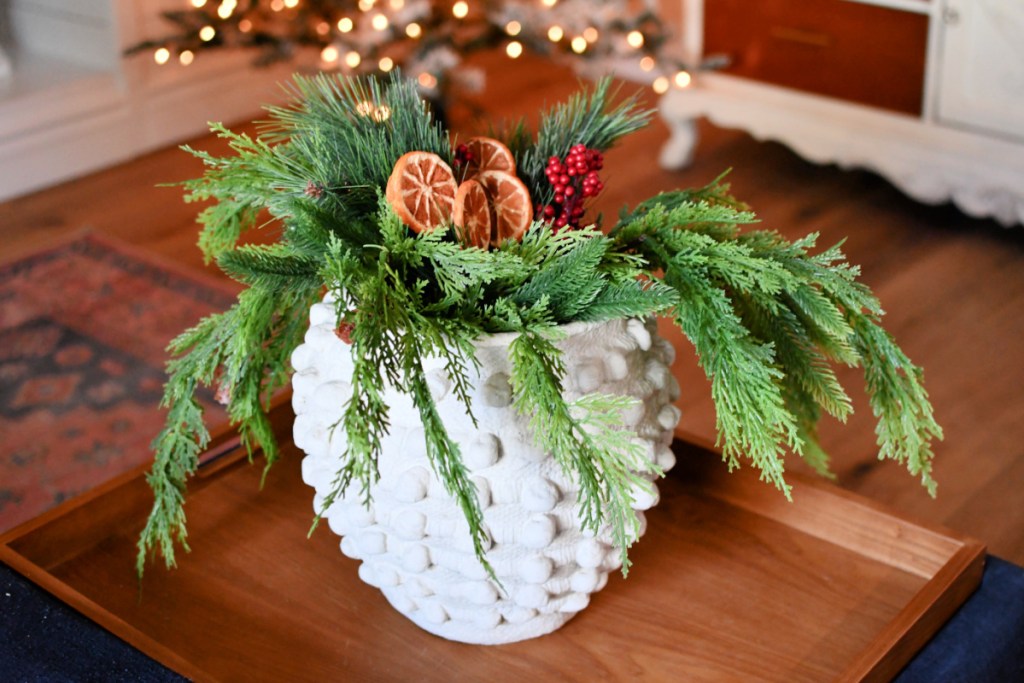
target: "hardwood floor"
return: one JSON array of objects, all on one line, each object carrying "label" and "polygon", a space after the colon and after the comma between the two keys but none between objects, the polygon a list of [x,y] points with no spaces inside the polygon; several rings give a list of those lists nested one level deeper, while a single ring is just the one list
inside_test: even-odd
[{"label": "hardwood floor", "polygon": [[[897,465],[877,461],[872,420],[856,371],[840,373],[855,402],[857,412],[846,425],[822,424],[823,441],[833,457],[839,485],[887,504],[914,519],[940,523],[984,541],[992,553],[1024,565],[1024,313],[1024,228],[1004,229],[992,222],[971,219],[948,206],[932,207],[914,203],[875,175],[809,164],[778,144],[757,142],[743,133],[701,125],[702,140],[694,165],[685,171],[667,172],[657,168],[657,152],[668,131],[657,121],[607,156],[607,189],[599,203],[606,216],[613,217],[621,206],[663,190],[704,184],[729,167],[734,192],[754,208],[767,226],[792,237],[819,231],[823,247],[847,237],[844,249],[852,262],[862,264],[864,281],[873,288],[887,310],[886,325],[915,362],[925,367],[926,383],[947,438],[937,448],[938,498],[933,500]],[[195,243],[194,206],[183,204],[179,190],[155,186],[199,175],[200,163],[173,147],[63,185],[0,205],[0,243],[5,257],[31,250],[60,236],[87,227],[161,253],[195,269],[203,267]],[[481,62],[489,71],[487,90],[472,98],[488,116],[535,116],[540,107],[560,100],[575,88],[575,79],[563,70],[525,61],[515,67],[485,58]],[[681,429],[713,439],[714,417],[707,384],[684,340],[674,369],[683,384]],[[455,130],[483,129],[465,108],[451,112]],[[222,143],[206,136],[191,143],[200,148],[223,151]]]}]

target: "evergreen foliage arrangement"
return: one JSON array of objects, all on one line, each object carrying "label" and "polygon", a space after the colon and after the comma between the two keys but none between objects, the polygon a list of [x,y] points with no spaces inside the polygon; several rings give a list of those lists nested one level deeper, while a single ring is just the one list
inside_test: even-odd
[{"label": "evergreen foliage arrangement", "polygon": [[[693,344],[711,384],[720,446],[729,469],[746,458],[788,497],[783,458],[792,452],[827,473],[827,458],[816,438],[816,424],[824,412],[845,421],[852,404],[832,369],[835,363],[864,367],[882,457],[900,461],[933,494],[931,440],[942,437],[922,384],[922,375],[881,326],[880,305],[837,246],[815,252],[815,234],[792,242],[773,232],[746,228],[756,220],[719,179],[704,188],[660,194],[624,211],[608,231],[560,226],[541,210],[521,237],[483,248],[464,244],[447,220],[432,230],[412,231],[397,214],[384,189],[399,158],[413,150],[434,154],[457,167],[459,152],[418,96],[415,85],[396,75],[389,78],[295,77],[291,105],[271,110],[256,139],[215,126],[235,152],[223,159],[190,149],[208,167],[204,176],[185,183],[187,201],[213,201],[201,214],[200,246],[206,257],[246,286],[231,309],[203,320],[172,342],[165,394],[166,426],[154,442],[155,461],[148,478],[156,500],[138,543],[138,572],[154,550],[172,567],[178,542],[186,548],[185,487],[209,438],[195,393],[199,385],[218,386],[247,449],[262,448],[268,468],[279,455],[267,415],[271,395],[289,380],[289,358],[305,332],[309,307],[328,293],[353,350],[353,397],[339,409],[348,449],[324,509],[353,486],[366,498],[375,479],[382,438],[389,428],[389,407],[381,399],[388,384],[409,393],[423,423],[429,463],[465,513],[480,561],[487,566],[481,512],[469,474],[435,407],[420,359],[439,356],[469,416],[475,339],[494,333],[516,332],[509,350],[514,406],[530,419],[539,443],[581,484],[580,519],[591,529],[610,524],[623,555],[638,533],[630,493],[652,466],[617,427],[627,399],[595,394],[568,403],[562,394],[563,363],[555,343],[565,323],[661,314],[670,316]],[[514,156],[520,177],[540,210],[553,199],[544,166],[566,156],[575,145],[602,151],[645,124],[650,115],[632,98],[614,106],[608,80],[545,113],[535,137],[522,123],[499,133]],[[277,243],[257,246],[241,243],[245,233],[269,222],[281,226]]]}]

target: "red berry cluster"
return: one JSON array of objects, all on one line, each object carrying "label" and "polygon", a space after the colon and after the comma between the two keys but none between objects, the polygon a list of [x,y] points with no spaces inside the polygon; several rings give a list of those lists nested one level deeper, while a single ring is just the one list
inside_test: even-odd
[{"label": "red berry cluster", "polygon": [[556,156],[550,157],[545,172],[546,176],[554,191],[553,204],[537,206],[537,213],[554,224],[555,228],[578,228],[585,210],[584,205],[586,199],[597,196],[604,187],[598,173],[603,167],[603,154],[597,150],[588,148],[582,144],[575,144],[563,160]]},{"label": "red berry cluster", "polygon": [[454,151],[454,159],[453,157],[454,166],[459,167],[469,164],[473,159],[473,155],[469,150],[467,144],[458,144]]}]

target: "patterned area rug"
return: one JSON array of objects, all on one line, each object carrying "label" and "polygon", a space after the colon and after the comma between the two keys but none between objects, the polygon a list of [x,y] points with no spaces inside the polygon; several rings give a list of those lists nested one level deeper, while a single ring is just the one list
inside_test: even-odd
[{"label": "patterned area rug", "polygon": [[[165,347],[174,336],[209,313],[228,307],[235,298],[231,285],[200,277],[106,237],[87,234],[0,267],[0,533],[149,459],[149,444],[162,425],[163,413],[158,406],[162,390]],[[226,416],[208,393],[202,397],[211,424],[219,424]]]}]

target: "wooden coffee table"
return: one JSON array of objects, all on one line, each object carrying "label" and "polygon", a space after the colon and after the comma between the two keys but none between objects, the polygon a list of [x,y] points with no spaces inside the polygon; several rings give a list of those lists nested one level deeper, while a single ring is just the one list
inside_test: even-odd
[{"label": "wooden coffee table", "polygon": [[[381,593],[357,579],[357,563],[339,553],[338,540],[324,525],[306,539],[313,513],[312,491],[300,481],[300,453],[289,445],[260,490],[261,461],[250,466],[228,435],[212,448],[213,457],[193,483],[188,504],[191,553],[181,555],[178,570],[151,565],[140,588],[134,574],[135,540],[152,500],[140,469],[0,537],[0,559],[91,619],[179,673],[197,680],[510,681],[533,680],[775,680],[779,681],[890,680],[979,584],[985,547],[949,531],[905,520],[879,505],[816,480],[793,476],[795,501],[790,503],[748,469],[728,474],[716,454],[702,446],[678,439],[674,446],[679,463],[661,484],[662,500],[648,515],[648,533],[630,552],[635,565],[626,581],[616,574],[583,612],[554,634],[526,642],[488,647],[448,642],[421,631],[389,606]],[[283,434],[288,433],[288,413],[282,409],[275,417]]]}]

